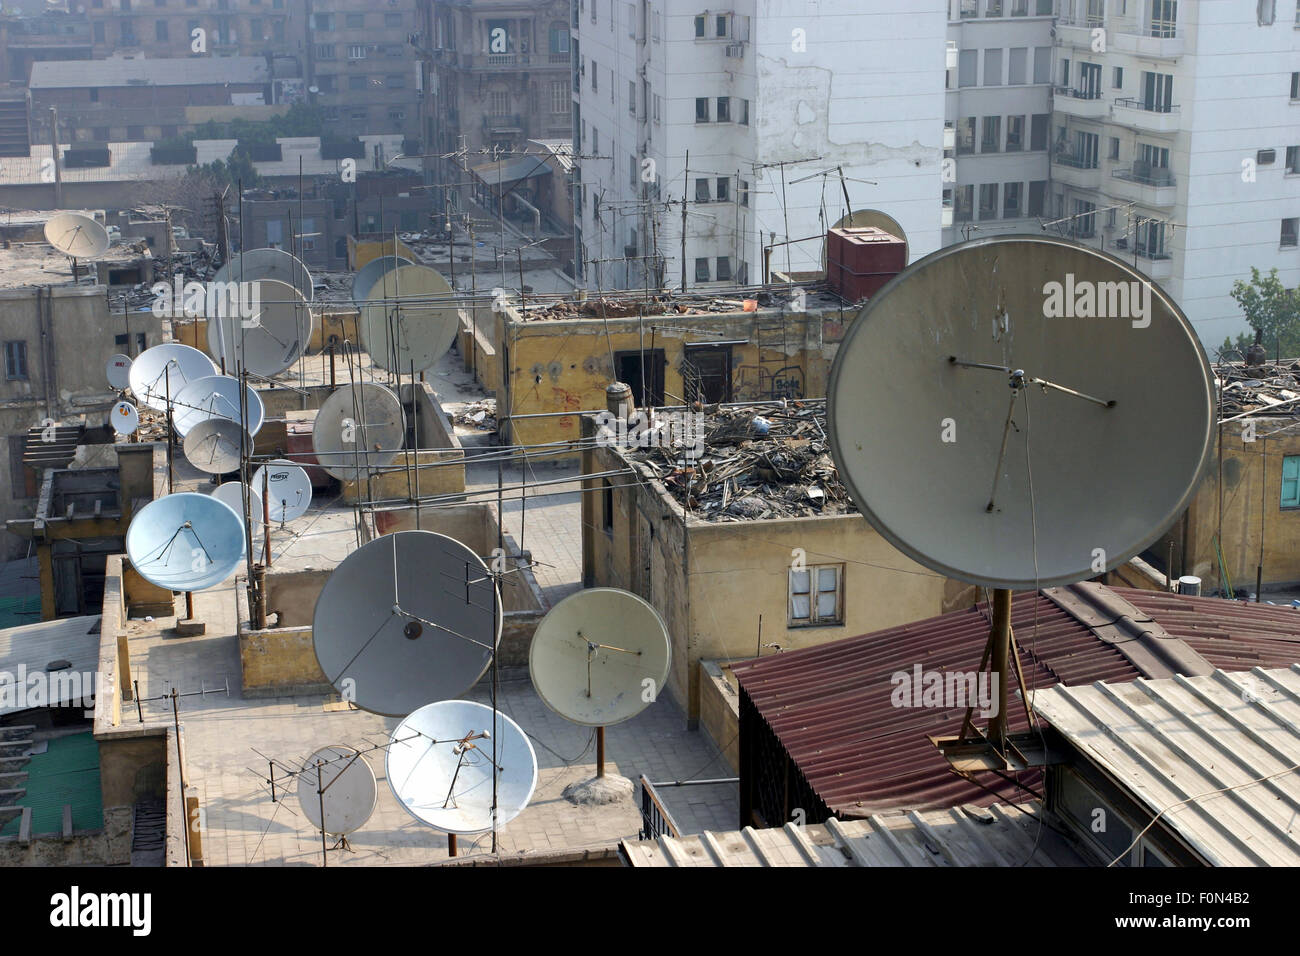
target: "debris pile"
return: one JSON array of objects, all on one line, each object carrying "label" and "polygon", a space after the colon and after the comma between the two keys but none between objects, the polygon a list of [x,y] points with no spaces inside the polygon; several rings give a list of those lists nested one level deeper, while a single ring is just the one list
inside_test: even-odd
[{"label": "debris pile", "polygon": [[741,408],[713,406],[704,409],[703,454],[693,460],[682,459],[683,448],[634,448],[628,455],[646,466],[691,514],[717,522],[846,514],[857,512],[829,455],[824,401],[785,401]]},{"label": "debris pile", "polygon": [[497,431],[496,406],[496,399],[483,399],[467,403],[457,412],[453,416],[453,424],[489,431]]},{"label": "debris pile", "polygon": [[1262,416],[1300,416],[1300,361],[1284,361],[1279,364],[1248,366],[1224,363],[1215,366],[1214,370],[1220,384],[1221,419],[1252,413]]}]

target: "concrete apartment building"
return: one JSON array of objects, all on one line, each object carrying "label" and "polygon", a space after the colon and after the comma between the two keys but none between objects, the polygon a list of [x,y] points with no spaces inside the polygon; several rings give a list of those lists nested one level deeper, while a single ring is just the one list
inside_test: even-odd
[{"label": "concrete apartment building", "polygon": [[[582,158],[576,197],[575,239],[587,288],[635,286],[645,277],[626,279],[624,257],[659,268],[665,285],[701,285],[762,282],[765,248],[771,248],[771,268],[798,273],[822,269],[825,231],[845,217],[845,189],[853,211],[879,209],[902,227],[914,258],[939,248],[943,240],[940,187],[945,115],[943,84],[949,28],[947,4],[878,0],[828,0],[814,10],[779,0],[736,0],[723,10],[679,0],[576,0],[572,3],[574,142]],[[683,267],[683,200],[686,236]]]},{"label": "concrete apartment building", "polygon": [[1240,310],[1229,294],[1234,279],[1249,279],[1252,265],[1265,272],[1274,267],[1288,287],[1300,282],[1300,27],[1300,9],[1292,2],[1227,3],[1198,0],[1143,2],[1135,0],[1062,0],[1057,25],[1051,214],[1071,236],[1131,261],[1163,285],[1188,314],[1207,348],[1216,349],[1245,328]]},{"label": "concrete apartment building", "polygon": [[303,49],[306,11],[309,5],[303,0],[77,0],[72,4],[89,24],[93,59],[117,55],[142,55],[148,57],[177,57],[203,54],[195,50],[195,30],[203,30],[202,39],[208,55],[296,55]]}]

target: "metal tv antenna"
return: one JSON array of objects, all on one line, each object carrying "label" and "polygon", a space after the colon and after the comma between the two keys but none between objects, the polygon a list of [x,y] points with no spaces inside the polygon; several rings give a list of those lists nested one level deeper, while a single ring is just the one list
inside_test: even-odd
[{"label": "metal tv antenna", "polygon": [[328,746],[315,752],[306,760],[304,769],[297,775],[297,798],[305,816],[321,834],[322,852],[326,851],[326,835],[339,837],[334,848],[351,849],[346,836],[360,829],[369,820],[377,804],[378,789],[375,774],[359,750],[341,746]]}]

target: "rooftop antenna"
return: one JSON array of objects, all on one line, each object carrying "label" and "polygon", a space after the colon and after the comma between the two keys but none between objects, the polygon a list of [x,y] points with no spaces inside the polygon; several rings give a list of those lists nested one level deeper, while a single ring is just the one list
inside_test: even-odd
[{"label": "rooftop antenna", "polygon": [[304,815],[321,833],[323,855],[327,852],[326,835],[335,836],[339,839],[333,848],[351,850],[346,836],[360,829],[370,819],[377,804],[378,790],[375,774],[361,752],[353,748],[335,745],[320,749],[307,758],[304,768],[297,776],[297,798]]},{"label": "rooftop antenna", "polygon": [[[994,589],[989,643],[986,650],[999,695],[985,733],[976,729],[968,709],[958,737],[934,739],[956,769],[1008,771],[1042,763],[1027,756],[1034,735],[1008,733],[1007,683],[1020,675],[1011,626],[1012,591],[1085,581],[1113,569],[1149,545],[1185,510],[1211,457],[1215,416],[1212,372],[1191,324],[1166,292],[1117,258],[1078,243],[1044,235],[982,238],[942,249],[914,263],[874,296],[851,324],[833,364],[828,391],[828,426],[833,458],[853,500],[872,526],[904,554],[942,575]],[[1150,432],[1148,408],[1156,400],[1180,408],[1180,428]],[[1110,304],[1090,298],[1093,290],[1122,289]],[[920,498],[912,491],[923,478],[933,493]],[[880,452],[907,447],[907,456]]]}]

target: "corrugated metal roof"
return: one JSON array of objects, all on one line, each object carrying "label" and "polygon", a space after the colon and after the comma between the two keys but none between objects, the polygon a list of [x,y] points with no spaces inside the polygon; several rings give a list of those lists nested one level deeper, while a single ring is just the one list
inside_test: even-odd
[{"label": "corrugated metal roof", "polygon": [[266,84],[270,79],[265,58],[252,56],[235,56],[225,57],[207,56],[178,58],[112,58],[96,60],[37,61],[32,64],[29,88],[33,90],[58,88],[113,87],[141,85],[156,86],[187,86],[229,84]]},{"label": "corrugated metal roof", "polygon": [[858,867],[1081,866],[1088,863],[1055,832],[1039,825],[1037,804],[1020,807],[963,807],[926,811],[897,811],[850,822],[830,818],[824,825],[787,825],[782,828],[760,829],[659,838],[652,841],[623,841],[620,848],[633,867],[716,867],[739,866]]},{"label": "corrugated metal roof", "polygon": [[1300,609],[1215,598],[1182,596],[1161,591],[1113,588],[1113,590],[1158,620],[1169,634],[1180,639],[1218,668],[1236,671],[1257,667],[1285,667],[1300,661]]},{"label": "corrugated metal roof", "polygon": [[1229,673],[1220,669],[1205,677],[1138,680],[1128,684],[1048,688],[1033,695],[1034,709],[1088,758],[1112,775],[1126,790],[1161,816],[1161,823],[1178,834],[1211,865],[1300,865],[1300,754],[1300,664],[1288,668]]},{"label": "corrugated metal roof", "polygon": [[[892,702],[894,672],[911,673],[918,663],[924,671],[977,671],[991,624],[981,606],[854,638],[732,665],[736,678],[820,798],[840,817],[856,817],[902,806],[923,809],[1024,800],[1024,791],[989,774],[980,779],[993,794],[955,775],[928,737],[958,734],[965,708],[897,708]],[[1131,680],[1142,675],[1116,650],[1098,641],[1093,634],[1045,597],[1023,593],[1013,598],[1012,623],[1019,643],[1026,684],[1030,689],[1057,684]],[[1008,717],[1013,730],[1027,730],[1023,706],[1013,693]],[[1031,787],[1039,779],[1036,773],[1022,777]]]},{"label": "corrugated metal roof", "polygon": [[100,635],[100,616],[82,616],[47,621],[0,630],[0,684],[10,685],[0,696],[0,716],[30,708],[30,700],[20,681],[21,676],[42,673],[52,661],[69,660],[71,667],[59,673],[91,674],[91,687],[84,687],[84,681],[68,682],[50,681],[50,693],[59,698],[55,701],[44,700],[44,706],[70,703],[84,694],[94,695],[93,675],[98,671]]},{"label": "corrugated metal roof", "polygon": [[485,184],[490,185],[517,181],[523,179],[549,175],[553,172],[547,162],[549,156],[541,154],[512,159],[496,161],[471,167],[471,172]]}]

